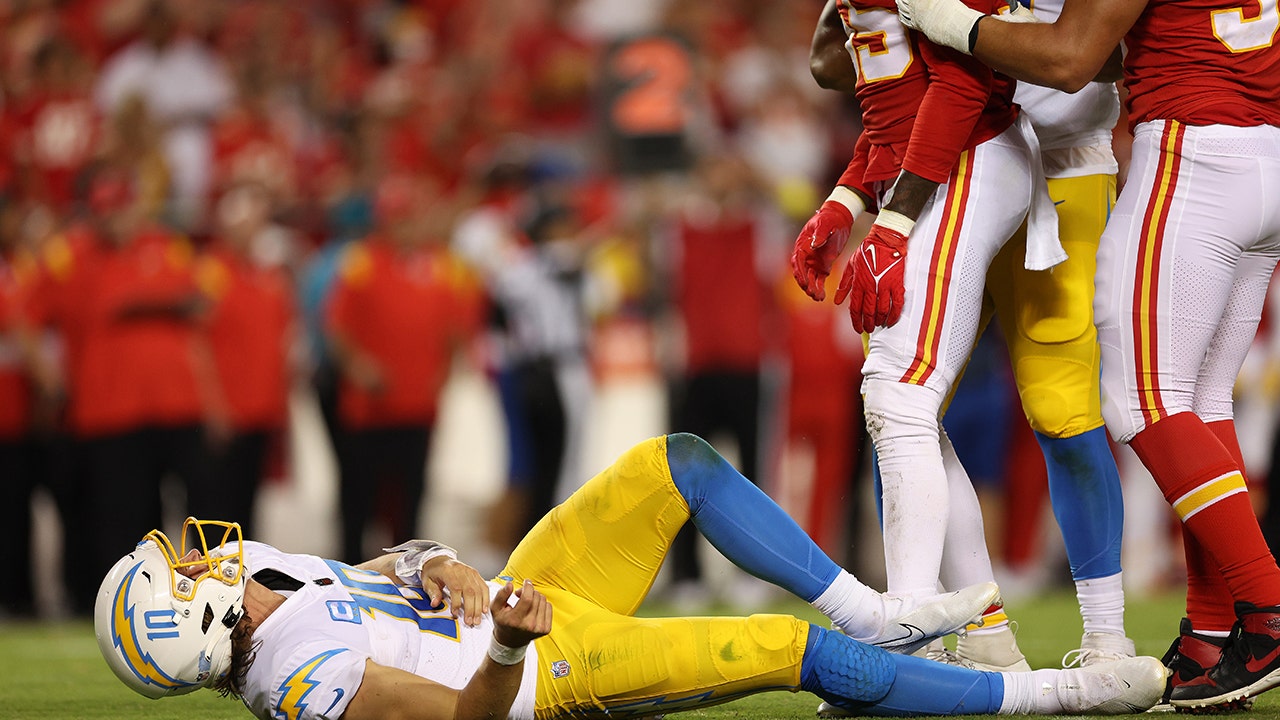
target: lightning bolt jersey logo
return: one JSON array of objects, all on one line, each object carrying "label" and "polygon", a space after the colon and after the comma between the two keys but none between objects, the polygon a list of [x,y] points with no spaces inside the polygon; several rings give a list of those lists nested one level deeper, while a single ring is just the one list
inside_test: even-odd
[{"label": "lightning bolt jersey logo", "polygon": [[[311,679],[316,670],[329,659],[346,651],[346,647],[323,652],[306,661],[291,674],[281,685],[279,689],[280,697],[274,714],[282,720],[300,720],[308,706],[307,697],[321,682]],[[342,695],[339,689],[339,700]]]},{"label": "lightning bolt jersey logo", "polygon": [[[139,628],[135,614],[136,604],[129,602],[132,585],[143,563],[139,562],[126,574],[117,590],[112,611],[112,643],[126,660],[131,671],[143,682],[168,690],[189,686],[193,684],[175,679],[160,669],[151,656],[140,648],[138,637]],[[151,617],[152,613],[145,619],[147,627],[153,630],[147,633],[150,639],[165,637],[176,637],[177,633],[167,628],[176,627],[171,611],[166,611],[168,618]]]}]

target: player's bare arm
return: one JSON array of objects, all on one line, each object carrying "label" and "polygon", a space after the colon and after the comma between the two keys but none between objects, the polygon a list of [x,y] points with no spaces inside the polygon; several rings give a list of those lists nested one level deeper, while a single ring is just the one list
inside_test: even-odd
[{"label": "player's bare arm", "polygon": [[1148,0],[1071,0],[1055,23],[1004,23],[971,9],[958,0],[897,0],[900,18],[905,26],[925,33],[933,42],[973,55],[996,70],[1020,80],[1074,93],[1097,77],[1146,6]]},{"label": "player's bare arm", "polygon": [[926,204],[939,187],[939,183],[922,177],[904,169],[893,187],[893,194],[885,209],[901,214],[913,221],[918,220]]},{"label": "player's bare arm", "polygon": [[845,46],[848,36],[838,11],[837,0],[827,0],[815,29],[810,50],[810,68],[812,76],[819,86],[826,89],[852,93],[856,90],[857,74],[850,56]]},{"label": "player's bare arm", "polygon": [[[493,606],[494,634],[490,652],[465,687],[455,690],[405,671],[367,661],[362,682],[343,716],[343,720],[490,720],[507,716],[519,690],[523,674],[524,652],[530,642],[551,632],[552,607],[545,597],[526,581],[517,592],[509,582],[495,597]],[[507,602],[514,596],[519,599],[513,606]]]}]

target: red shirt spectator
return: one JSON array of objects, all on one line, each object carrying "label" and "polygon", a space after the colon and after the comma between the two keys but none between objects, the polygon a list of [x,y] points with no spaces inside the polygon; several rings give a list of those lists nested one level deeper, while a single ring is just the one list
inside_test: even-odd
[{"label": "red shirt spectator", "polygon": [[57,325],[65,335],[70,404],[68,417],[72,430],[83,436],[111,434],[146,425],[175,425],[202,422],[204,406],[197,381],[195,355],[198,327],[183,309],[197,297],[191,246],[163,229],[150,228],[137,231],[129,241],[115,247],[84,228],[69,238],[50,244],[45,265],[49,277],[33,305],[33,318]]},{"label": "red shirt spectator", "polygon": [[30,427],[32,404],[31,387],[17,336],[24,296],[29,290],[34,268],[34,261],[22,253],[5,253],[0,256],[0,442],[18,440],[26,434]]},{"label": "red shirt spectator", "polygon": [[435,418],[440,393],[448,375],[454,348],[475,330],[478,323],[479,287],[459,259],[442,249],[427,247],[398,248],[377,236],[347,248],[328,312],[328,329],[377,366],[378,379],[362,388],[345,376],[340,390],[339,413],[351,428],[432,423]]},{"label": "red shirt spectator", "polygon": [[199,260],[197,274],[201,289],[214,303],[206,327],[221,390],[228,407],[231,425],[238,431],[281,429],[285,424],[288,387],[287,343],[294,312],[290,283],[282,269],[256,265],[252,260],[222,244],[215,244]]},{"label": "red shirt spectator", "polygon": [[34,55],[33,91],[20,99],[12,109],[12,150],[19,166],[25,168],[26,191],[34,199],[48,203],[58,212],[67,212],[73,200],[78,177],[97,152],[100,140],[100,118],[88,90],[88,84],[79,74],[81,61],[70,44],[63,40],[50,40],[40,47]]},{"label": "red shirt spectator", "polygon": [[216,194],[239,182],[256,182],[269,190],[276,203],[288,206],[295,198],[298,182],[298,155],[282,122],[274,118],[267,78],[251,72],[240,83],[240,96],[236,106],[223,116],[215,126],[213,132],[214,175],[212,189]]},{"label": "red shirt spectator", "polygon": [[681,218],[676,229],[680,260],[676,292],[676,300],[684,323],[687,352],[687,373],[711,370],[754,372],[758,369],[765,346],[763,334],[765,317],[771,306],[769,288],[759,277],[755,248],[758,240],[758,222],[751,214],[733,214],[725,212],[706,219]]}]

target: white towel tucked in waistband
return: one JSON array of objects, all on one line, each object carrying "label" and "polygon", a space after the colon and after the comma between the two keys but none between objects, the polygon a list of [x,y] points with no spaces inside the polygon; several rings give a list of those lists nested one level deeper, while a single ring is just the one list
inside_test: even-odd
[{"label": "white towel tucked in waistband", "polygon": [[1058,218],[1055,206],[1048,192],[1039,143],[1028,114],[1024,112],[1019,115],[1018,128],[1029,148],[1031,155],[1031,169],[1032,197],[1027,223],[1027,237],[1024,268],[1035,271],[1047,270],[1066,260],[1067,254],[1060,242],[1058,228]]}]

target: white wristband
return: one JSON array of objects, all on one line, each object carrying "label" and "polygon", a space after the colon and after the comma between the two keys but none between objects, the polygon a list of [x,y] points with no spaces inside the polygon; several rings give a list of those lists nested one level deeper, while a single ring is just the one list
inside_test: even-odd
[{"label": "white wristband", "polygon": [[837,185],[830,194],[826,200],[838,203],[848,209],[855,221],[866,209],[866,205],[859,195],[849,188],[842,185]]},{"label": "white wristband", "polygon": [[408,586],[415,587],[422,587],[421,570],[424,563],[433,558],[443,556],[457,560],[457,554],[454,549],[444,544],[426,540],[412,540],[392,548],[384,548],[389,552],[402,552],[395,562],[395,571],[398,578]]},{"label": "white wristband", "polygon": [[492,638],[488,651],[488,655],[495,663],[506,666],[514,665],[520,663],[526,657],[527,646],[523,646],[515,648],[509,647],[498,642],[496,638]]},{"label": "white wristband", "polygon": [[898,212],[882,209],[878,214],[874,224],[884,227],[897,232],[905,236],[909,236],[916,222]]}]

